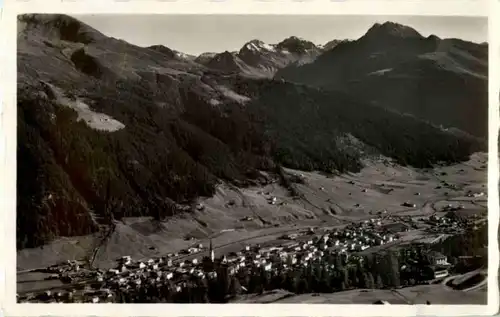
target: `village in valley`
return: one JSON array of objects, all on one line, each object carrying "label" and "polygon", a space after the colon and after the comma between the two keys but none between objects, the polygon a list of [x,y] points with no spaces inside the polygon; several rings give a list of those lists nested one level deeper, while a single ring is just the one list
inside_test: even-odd
[{"label": "village in valley", "polygon": [[60,280],[62,285],[48,290],[18,294],[19,302],[142,302],[146,301],[169,302],[224,302],[230,297],[280,288],[300,293],[341,291],[356,288],[390,288],[442,282],[450,276],[469,271],[478,269],[487,262],[485,253],[449,258],[439,251],[445,250],[454,254],[445,243],[450,236],[462,236],[467,239],[481,231],[485,231],[486,223],[485,215],[476,214],[463,216],[461,212],[464,208],[459,204],[449,204],[442,207],[441,211],[428,216],[393,216],[383,210],[360,221],[333,227],[313,227],[282,235],[279,239],[260,244],[247,244],[242,250],[219,254],[211,239],[209,245],[197,244],[178,253],[171,253],[161,257],[138,260],[126,255],[117,259],[116,267],[106,270],[89,268],[83,261],[71,261],[32,271],[49,274],[46,279]]}]

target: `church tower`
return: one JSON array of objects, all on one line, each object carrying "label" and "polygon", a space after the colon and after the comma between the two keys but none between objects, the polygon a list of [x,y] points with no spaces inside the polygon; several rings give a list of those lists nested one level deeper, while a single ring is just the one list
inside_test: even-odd
[{"label": "church tower", "polygon": [[213,263],[215,259],[215,256],[212,243],[212,239],[210,239],[209,251],[210,253],[210,259],[212,262]]}]

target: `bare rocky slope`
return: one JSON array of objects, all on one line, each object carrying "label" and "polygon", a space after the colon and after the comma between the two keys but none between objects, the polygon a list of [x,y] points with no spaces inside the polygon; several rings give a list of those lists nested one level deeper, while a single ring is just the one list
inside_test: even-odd
[{"label": "bare rocky slope", "polygon": [[290,65],[278,71],[275,76],[286,80],[337,91],[344,91],[360,97],[364,101],[403,113],[407,113],[437,125],[457,128],[478,137],[486,138],[488,134],[487,124],[488,114],[487,89],[488,55],[488,44],[478,44],[456,39],[441,39],[435,36],[424,37],[412,28],[391,22],[376,24],[363,36],[355,41],[341,43],[317,58],[314,62],[303,65]]},{"label": "bare rocky slope", "polygon": [[32,14],[18,16],[18,65],[17,248],[34,247],[61,236],[83,235],[98,231],[102,225],[127,216],[153,216],[156,220],[190,211],[182,207],[200,196],[212,196],[221,181],[240,187],[269,181],[260,171],[276,172],[279,166],[329,172],[359,171],[363,157],[385,155],[402,164],[424,168],[443,161],[449,163],[466,160],[471,153],[487,148],[485,143],[469,136],[450,132],[415,118],[369,104],[349,94],[266,78],[250,78],[213,69],[164,46],[140,47],[109,37],[69,16]]}]

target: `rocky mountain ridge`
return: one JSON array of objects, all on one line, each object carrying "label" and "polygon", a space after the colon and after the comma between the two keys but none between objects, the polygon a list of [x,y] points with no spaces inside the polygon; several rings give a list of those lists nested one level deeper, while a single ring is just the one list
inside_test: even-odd
[{"label": "rocky mountain ridge", "polygon": [[488,46],[455,39],[442,39],[433,35],[425,37],[412,28],[391,22],[376,24],[357,40],[339,44],[334,49],[324,53],[311,63],[300,65],[290,65],[278,71],[274,77],[325,89],[344,92],[359,96],[365,101],[402,113],[406,113],[436,125],[457,128],[477,137],[486,138],[488,134],[486,123],[488,119],[487,87],[488,83]]},{"label": "rocky mountain ridge", "polygon": [[239,73],[237,74],[253,77],[272,77],[278,69],[282,68],[292,63],[305,63],[313,61],[324,50],[311,42],[294,36],[291,36],[276,44],[267,44],[262,41],[255,39],[248,42],[237,52],[230,52],[226,51],[218,54],[205,53],[200,55],[196,60],[209,68],[229,73]]}]

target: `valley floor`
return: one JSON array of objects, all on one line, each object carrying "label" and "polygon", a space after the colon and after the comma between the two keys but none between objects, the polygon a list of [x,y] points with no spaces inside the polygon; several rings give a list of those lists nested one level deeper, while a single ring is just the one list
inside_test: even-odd
[{"label": "valley floor", "polygon": [[[112,267],[118,257],[128,255],[135,259],[146,259],[180,251],[200,243],[207,247],[211,238],[217,256],[242,249],[245,245],[277,241],[285,233],[292,233],[312,226],[335,227],[365,220],[380,212],[390,215],[407,216],[428,216],[441,213],[442,208],[451,203],[464,205],[464,212],[479,213],[486,211],[487,205],[486,195],[471,198],[467,193],[487,193],[487,154],[475,153],[469,161],[461,164],[433,169],[421,170],[393,165],[382,161],[369,163],[360,173],[335,176],[329,176],[318,173],[286,170],[305,179],[305,184],[295,184],[302,197],[294,200],[287,190],[275,182],[264,187],[239,189],[224,184],[219,187],[214,197],[199,199],[202,209],[175,217],[161,223],[154,222],[149,218],[129,218],[117,223],[109,238],[100,246],[101,235],[63,238],[39,248],[19,250],[17,256],[18,282],[18,293],[55,287],[56,281],[45,281],[42,276],[35,276],[27,270],[48,266],[66,260],[80,260],[85,257],[92,258],[94,266],[104,269]],[[358,290],[319,296],[299,295],[287,298],[285,302],[314,302],[357,303],[357,297],[368,296],[374,292],[393,296],[392,291],[374,290],[367,292]],[[455,291],[446,290],[440,285],[416,286],[414,292],[427,295],[417,295],[419,302],[435,293],[447,292],[442,302],[446,303],[448,294],[452,303],[479,302],[478,291],[453,295]],[[436,238],[414,229],[406,234],[396,243],[404,243],[418,240]],[[192,255],[180,255],[178,259],[200,258],[209,252],[205,251]],[[401,206],[405,202],[410,202],[410,207]],[[408,288],[397,292],[412,292]],[[275,204],[268,202],[275,197]]]}]

